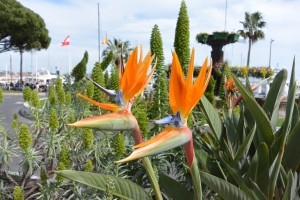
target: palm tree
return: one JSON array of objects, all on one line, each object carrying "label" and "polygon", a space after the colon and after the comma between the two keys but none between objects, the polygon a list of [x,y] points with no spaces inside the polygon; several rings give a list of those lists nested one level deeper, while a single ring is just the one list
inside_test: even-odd
[{"label": "palm tree", "polygon": [[260,12],[256,12],[252,13],[245,12],[245,21],[243,22],[239,22],[243,24],[243,30],[239,30],[238,32],[244,39],[248,38],[249,42],[248,51],[247,62],[247,66],[249,66],[250,61],[250,57],[251,47],[254,43],[261,39],[264,39],[265,35],[261,28],[263,28],[266,26],[266,22],[264,21],[263,20],[262,14]]},{"label": "palm tree", "polygon": [[119,66],[120,60],[120,55],[122,54],[123,61],[126,62],[133,48],[129,47],[130,46],[130,42],[128,41],[123,42],[121,41],[123,40],[114,38],[112,42],[112,40],[108,40],[108,46],[106,47],[102,53],[102,56],[105,57],[111,52],[113,52],[113,60],[112,58],[113,63],[117,66]]}]

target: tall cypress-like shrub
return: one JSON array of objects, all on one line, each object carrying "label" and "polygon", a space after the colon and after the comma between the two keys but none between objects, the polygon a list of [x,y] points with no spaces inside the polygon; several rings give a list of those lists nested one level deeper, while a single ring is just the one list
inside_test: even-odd
[{"label": "tall cypress-like shrub", "polygon": [[71,75],[74,77],[75,77],[75,82],[78,82],[83,79],[86,73],[86,71],[87,67],[86,67],[88,60],[88,53],[89,52],[85,51],[84,55],[81,61],[76,65],[72,71]]},{"label": "tall cypress-like shrub", "polygon": [[[104,86],[104,79],[103,72],[102,70],[99,62],[96,62],[92,71],[92,80],[99,84],[99,85]],[[104,97],[103,92],[102,93],[99,89],[95,88],[94,90],[93,99],[98,102],[102,102],[104,101]]]},{"label": "tall cypress-like shrub", "polygon": [[164,63],[163,44],[161,35],[159,29],[158,25],[155,24],[152,30],[151,38],[150,40],[150,44],[151,54],[156,56],[156,58],[153,62],[153,66],[155,63],[155,61],[157,61],[156,65],[156,69],[154,74],[153,97],[153,105],[151,106],[150,113],[149,115],[151,119],[159,119],[165,116],[168,109],[168,84],[166,72],[165,68]]},{"label": "tall cypress-like shrub", "polygon": [[178,56],[181,65],[185,74],[187,74],[188,64],[189,66],[190,54],[190,49],[189,44],[190,46],[190,39],[189,41],[190,36],[189,25],[189,19],[188,15],[187,8],[185,1],[182,1],[179,14],[177,21],[175,35],[174,48]]}]

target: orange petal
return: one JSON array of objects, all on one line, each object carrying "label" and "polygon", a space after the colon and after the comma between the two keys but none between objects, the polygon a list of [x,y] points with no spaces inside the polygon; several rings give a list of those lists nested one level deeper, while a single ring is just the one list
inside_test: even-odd
[{"label": "orange petal", "polygon": [[173,58],[172,62],[170,79],[169,94],[169,96],[170,106],[174,114],[177,113],[177,112],[182,104],[182,96],[184,89],[184,79],[180,63],[178,58],[176,52],[173,53]]},{"label": "orange petal", "polygon": [[114,104],[108,103],[100,103],[93,100],[84,95],[79,93],[78,96],[88,101],[93,104],[98,106],[104,109],[112,111],[118,111],[120,108],[121,107]]}]

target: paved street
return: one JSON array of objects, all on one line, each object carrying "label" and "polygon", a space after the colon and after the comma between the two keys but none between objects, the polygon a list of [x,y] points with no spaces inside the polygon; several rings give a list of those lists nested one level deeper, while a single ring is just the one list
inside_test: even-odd
[{"label": "paved street", "polygon": [[[11,124],[13,120],[13,117],[15,113],[19,116],[18,117],[19,122],[24,123],[29,125],[33,122],[23,117],[19,114],[19,111],[24,108],[23,94],[21,93],[3,93],[4,98],[4,102],[1,104],[0,105],[0,124],[6,128],[10,133],[11,131]],[[45,93],[40,93],[39,97],[45,97]]]}]

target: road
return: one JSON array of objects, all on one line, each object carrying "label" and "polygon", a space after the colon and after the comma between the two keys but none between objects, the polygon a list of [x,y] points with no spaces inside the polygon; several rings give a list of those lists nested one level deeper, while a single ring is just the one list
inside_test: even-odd
[{"label": "road", "polygon": [[[21,93],[3,93],[4,101],[1,105],[0,103],[0,124],[5,127],[7,131],[12,132],[11,125],[11,124],[13,120],[14,114],[17,114],[18,118],[18,120],[20,123],[24,123],[28,125],[32,124],[32,121],[25,118],[20,115],[19,112],[22,109],[24,109],[24,105],[23,94]],[[41,97],[45,97],[45,93],[40,93],[39,96]]]}]

